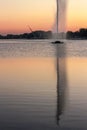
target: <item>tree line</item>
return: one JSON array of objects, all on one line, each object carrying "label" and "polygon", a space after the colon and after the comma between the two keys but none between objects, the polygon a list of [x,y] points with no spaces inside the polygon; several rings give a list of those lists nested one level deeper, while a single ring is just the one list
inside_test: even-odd
[{"label": "tree line", "polygon": [[17,34],[19,35],[11,34],[7,34],[6,36],[0,35],[0,39],[48,39],[49,37],[49,40],[52,36],[52,32],[50,31],[32,31],[31,33]]},{"label": "tree line", "polygon": [[[49,39],[54,38],[52,37],[57,34],[52,33],[52,31],[44,31],[40,30],[38,31],[32,31],[31,33],[17,34],[19,35],[15,34],[17,35],[13,34],[8,34],[4,36],[5,35],[0,35],[0,39]],[[66,39],[87,39],[87,29],[83,28],[82,28],[80,29],[78,30],[80,31],[76,31],[74,32],[70,31],[66,32]],[[60,38],[62,35],[64,38],[65,33],[62,33],[58,34]]]},{"label": "tree line", "polygon": [[71,32],[73,31],[68,31],[66,35],[66,38],[69,39],[87,39],[87,29],[83,28],[79,29],[79,31]]}]

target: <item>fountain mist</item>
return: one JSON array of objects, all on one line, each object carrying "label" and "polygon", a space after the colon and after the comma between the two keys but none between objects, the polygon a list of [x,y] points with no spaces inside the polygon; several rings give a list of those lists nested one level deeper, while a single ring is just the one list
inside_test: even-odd
[{"label": "fountain mist", "polygon": [[66,0],[57,0],[57,19],[58,19],[57,21],[58,23],[57,22],[58,32],[65,32],[66,30]]},{"label": "fountain mist", "polygon": [[67,0],[56,0],[56,8],[57,6],[56,13],[56,17],[54,27],[54,29],[57,34],[62,32],[66,32],[66,8]]}]

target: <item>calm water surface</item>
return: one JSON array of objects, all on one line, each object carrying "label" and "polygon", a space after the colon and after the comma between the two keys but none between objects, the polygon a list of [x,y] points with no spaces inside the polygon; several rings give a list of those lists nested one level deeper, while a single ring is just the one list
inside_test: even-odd
[{"label": "calm water surface", "polygon": [[80,41],[82,40],[76,41],[65,41],[65,44],[59,45],[54,45],[50,43],[50,40],[39,40],[41,41],[35,40],[31,41],[27,40],[0,40],[0,130],[57,130],[83,130],[87,130],[87,41]]}]

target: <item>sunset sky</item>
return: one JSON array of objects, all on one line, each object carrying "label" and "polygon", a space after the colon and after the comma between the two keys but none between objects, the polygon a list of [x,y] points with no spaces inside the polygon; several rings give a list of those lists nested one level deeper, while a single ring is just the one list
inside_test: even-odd
[{"label": "sunset sky", "polygon": [[[52,30],[53,25],[55,20],[56,4],[56,0],[0,0],[0,34],[15,33],[21,33],[28,32],[30,31],[28,27],[28,24],[34,30]],[[71,30],[74,31],[79,29],[80,28],[87,28],[87,0],[66,0],[67,4],[67,30]]]}]

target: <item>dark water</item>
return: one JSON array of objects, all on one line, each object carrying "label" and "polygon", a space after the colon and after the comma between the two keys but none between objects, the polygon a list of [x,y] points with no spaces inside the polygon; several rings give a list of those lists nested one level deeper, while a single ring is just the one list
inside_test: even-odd
[{"label": "dark water", "polygon": [[65,44],[61,45],[54,45],[50,43],[50,40],[44,40],[40,41],[36,40],[31,41],[25,40],[0,40],[0,130],[58,130],[78,130],[82,130],[87,129],[87,57],[87,41],[65,41]]}]

